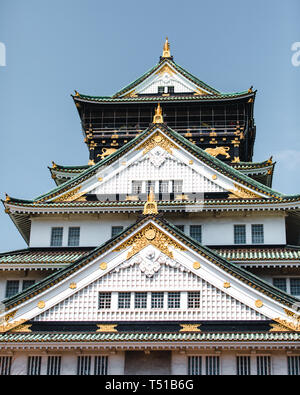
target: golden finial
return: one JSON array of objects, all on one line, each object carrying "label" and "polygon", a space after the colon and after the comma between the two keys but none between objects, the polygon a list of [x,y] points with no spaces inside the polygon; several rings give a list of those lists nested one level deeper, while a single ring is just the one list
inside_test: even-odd
[{"label": "golden finial", "polygon": [[253,86],[252,86],[248,89],[248,93],[252,93],[253,91]]},{"label": "golden finial", "polygon": [[170,45],[168,41],[168,37],[166,37],[165,43],[163,49],[163,53],[162,58],[171,58],[170,49]]},{"label": "golden finial", "polygon": [[55,169],[57,168],[57,164],[53,161],[52,162],[52,168]]},{"label": "golden finial", "polygon": [[158,105],[156,109],[155,110],[155,114],[153,118],[153,123],[161,123],[165,122],[163,120],[162,109],[160,105],[160,103],[158,103]]},{"label": "golden finial", "polygon": [[154,214],[158,214],[158,210],[156,201],[155,200],[155,195],[152,187],[151,186],[150,192],[148,196],[147,201],[144,206],[144,209],[143,214],[146,215]]},{"label": "golden finial", "polygon": [[8,194],[4,194],[6,195],[6,197],[5,201],[8,202],[11,200],[11,199]]},{"label": "golden finial", "polygon": [[80,96],[79,92],[75,90],[75,96],[78,97]]},{"label": "golden finial", "polygon": [[271,165],[272,163],[273,165],[273,156],[271,156],[267,162],[267,163]]}]

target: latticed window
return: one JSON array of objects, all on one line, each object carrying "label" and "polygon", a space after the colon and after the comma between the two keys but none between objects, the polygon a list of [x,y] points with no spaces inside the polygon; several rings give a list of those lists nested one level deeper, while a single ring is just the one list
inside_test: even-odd
[{"label": "latticed window", "polygon": [[201,299],[200,292],[198,291],[190,291],[192,292],[188,292],[188,308],[200,308],[201,303]]},{"label": "latticed window", "polygon": [[273,281],[273,285],[281,290],[285,292],[287,292],[287,279],[285,278],[274,278]]},{"label": "latticed window", "polygon": [[257,356],[257,375],[271,375],[271,357],[269,356]]},{"label": "latticed window", "polygon": [[237,244],[246,244],[246,226],[244,225],[234,225],[234,243]]},{"label": "latticed window", "polygon": [[17,280],[8,280],[6,283],[6,298],[12,297],[12,296],[16,295],[19,291],[19,281]]},{"label": "latticed window", "polygon": [[68,239],[68,246],[79,246],[80,242],[80,227],[71,227],[69,228]]},{"label": "latticed window", "polygon": [[107,375],[108,371],[108,356],[95,356],[94,363],[94,375]]},{"label": "latticed window", "polygon": [[174,92],[174,86],[168,86],[168,92],[169,94],[173,94]]},{"label": "latticed window", "polygon": [[152,189],[154,193],[155,191],[155,181],[148,180],[146,183],[146,193],[149,194]]},{"label": "latticed window", "polygon": [[42,357],[40,356],[30,356],[28,357],[27,370],[27,375],[40,375],[41,373],[41,365]]},{"label": "latticed window", "polygon": [[62,246],[63,238],[63,228],[61,227],[53,227],[51,230],[51,246],[54,247],[58,247]]},{"label": "latticed window", "polygon": [[109,292],[100,292],[99,295],[99,309],[110,309],[111,307],[111,293]]},{"label": "latticed window", "polygon": [[201,375],[202,373],[202,357],[200,356],[189,356],[188,359],[188,375]]},{"label": "latticed window", "polygon": [[135,295],[135,308],[139,308],[137,309],[143,308],[147,308],[147,292],[136,292]]},{"label": "latticed window", "polygon": [[168,292],[168,308],[180,308],[180,292]]},{"label": "latticed window", "polygon": [[90,375],[91,373],[91,356],[78,356],[77,361],[77,375]]},{"label": "latticed window", "polygon": [[132,192],[133,194],[137,194],[137,195],[142,193],[142,181],[132,181]]},{"label": "latticed window", "polygon": [[190,228],[190,234],[191,238],[195,239],[196,240],[201,243],[202,241],[202,229],[201,225],[191,225]]},{"label": "latticed window", "polygon": [[47,367],[47,375],[50,375],[57,376],[61,374],[61,356],[48,356]]},{"label": "latticed window", "polygon": [[111,236],[114,237],[121,233],[123,230],[123,226],[112,226]]},{"label": "latticed window", "polygon": [[162,193],[168,193],[169,191],[169,181],[167,180],[163,180],[159,181],[159,192]]},{"label": "latticed window", "polygon": [[296,296],[300,296],[300,278],[291,278],[290,281],[290,291],[291,295]]},{"label": "latticed window", "polygon": [[25,290],[35,284],[35,281],[33,280],[25,280],[23,281],[23,285],[22,289]]},{"label": "latticed window", "polygon": [[237,375],[251,375],[251,357],[249,356],[237,356],[236,360],[237,364]]},{"label": "latticed window", "polygon": [[120,308],[129,309],[131,304],[131,293],[129,292],[120,292],[118,295],[118,308]]},{"label": "latticed window", "polygon": [[173,183],[173,193],[182,193],[183,191],[183,181],[181,180],[174,180]]},{"label": "latticed window", "polygon": [[12,357],[8,356],[0,356],[0,376],[9,375],[11,374],[11,371]]},{"label": "latticed window", "polygon": [[252,230],[252,243],[255,244],[260,244],[264,243],[264,226],[261,224],[253,224],[251,228]]},{"label": "latticed window", "polygon": [[163,94],[164,92],[165,87],[163,86],[159,86],[158,89],[158,94]]},{"label": "latticed window", "polygon": [[288,375],[300,375],[300,356],[288,356],[287,360],[288,364]]},{"label": "latticed window", "polygon": [[219,375],[220,373],[220,360],[219,356],[206,356],[206,375]]},{"label": "latticed window", "polygon": [[163,308],[164,306],[164,293],[162,292],[152,292],[151,295],[151,308]]}]

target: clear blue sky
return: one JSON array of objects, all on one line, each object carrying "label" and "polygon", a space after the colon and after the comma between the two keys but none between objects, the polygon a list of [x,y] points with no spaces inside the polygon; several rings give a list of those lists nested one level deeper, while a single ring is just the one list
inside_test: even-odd
[{"label": "clear blue sky", "polygon": [[[1,137],[0,170],[0,192],[3,199],[5,191],[12,196],[22,198],[33,198],[55,186],[47,168],[53,160],[58,163],[68,165],[86,164],[88,160],[88,151],[83,141],[79,119],[70,95],[75,90],[92,95],[110,95],[138,77],[159,61],[165,36],[169,37],[172,52],[176,62],[207,83],[224,92],[241,91],[253,85],[258,91],[255,109],[257,132],[254,160],[261,161],[273,156],[278,161],[273,188],[286,193],[300,193],[300,67],[293,67],[291,46],[295,42],[300,42],[300,0],[294,0],[215,0],[157,1],[129,0],[125,1],[77,0],[0,0],[0,39],[7,47],[7,67],[0,67],[0,125]],[[8,217],[1,208],[0,221],[0,251],[23,248],[25,243]]]}]

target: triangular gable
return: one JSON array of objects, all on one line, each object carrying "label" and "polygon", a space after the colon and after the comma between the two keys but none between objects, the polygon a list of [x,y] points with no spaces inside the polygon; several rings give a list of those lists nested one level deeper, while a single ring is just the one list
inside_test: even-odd
[{"label": "triangular gable", "polygon": [[173,130],[169,128],[164,124],[153,124],[150,128],[146,130],[134,139],[109,156],[62,185],[34,200],[37,203],[43,202],[68,201],[75,201],[81,197],[94,189],[101,183],[106,181],[122,168],[130,165],[139,156],[143,156],[146,150],[159,146],[177,156],[178,159],[184,162],[196,171],[201,172],[200,169],[205,170],[209,179],[226,190],[231,192],[235,198],[266,198],[271,197],[281,199],[283,195],[254,180],[209,154],[193,144]]},{"label": "triangular gable", "polygon": [[113,98],[134,97],[138,94],[157,94],[157,86],[174,86],[175,90],[175,93],[192,93],[198,95],[219,95],[220,92],[206,84],[177,64],[171,59],[163,59],[162,61],[136,80],[122,89],[113,96]]},{"label": "triangular gable", "polygon": [[133,258],[137,259],[150,246],[179,265],[180,270],[186,270],[224,293],[265,317],[283,323],[291,329],[294,321],[292,315],[297,313],[292,307],[299,300],[288,295],[244,270],[230,263],[184,234],[168,223],[152,216],[146,216],[127,229],[120,235],[68,267],[60,270],[22,293],[5,301],[6,313],[2,315],[7,323],[1,326],[1,331],[6,331],[36,317],[61,303],[101,278],[108,275]]}]

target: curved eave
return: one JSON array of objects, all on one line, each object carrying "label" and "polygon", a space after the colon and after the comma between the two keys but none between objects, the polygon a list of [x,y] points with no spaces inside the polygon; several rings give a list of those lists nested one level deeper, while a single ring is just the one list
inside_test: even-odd
[{"label": "curved eave", "polygon": [[230,94],[208,95],[191,95],[183,96],[177,95],[165,96],[142,96],[134,98],[125,98],[101,97],[91,96],[80,94],[77,96],[71,95],[76,103],[99,103],[103,104],[116,103],[152,103],[154,104],[166,102],[172,103],[185,102],[193,102],[197,101],[201,102],[205,101],[206,102],[216,102],[220,101],[220,102],[236,100],[243,99],[254,99],[257,91],[250,93],[245,91],[243,92],[234,93]]}]

